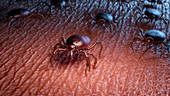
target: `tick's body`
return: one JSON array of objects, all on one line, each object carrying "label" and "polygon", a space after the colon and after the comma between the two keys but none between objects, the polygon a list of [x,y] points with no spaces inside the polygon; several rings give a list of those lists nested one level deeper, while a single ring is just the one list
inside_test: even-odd
[{"label": "tick's body", "polygon": [[114,18],[111,14],[105,13],[98,13],[97,15],[96,13],[95,20],[97,22],[102,22],[102,21],[107,23],[114,22]]},{"label": "tick's body", "polygon": [[[95,18],[93,18],[88,12],[88,14],[93,20],[94,22],[95,20],[95,24],[99,25],[99,27],[103,27],[104,28],[109,25],[110,27],[110,31],[112,31],[112,28],[114,25],[114,28],[118,27],[114,24],[118,22],[117,21],[116,22],[115,17],[108,13],[99,13],[95,15]],[[113,25],[113,26],[112,26],[112,25]]]},{"label": "tick's body", "polygon": [[84,49],[88,47],[90,43],[90,38],[86,36],[82,35],[72,35],[74,36],[70,36],[67,40],[66,42],[67,46],[70,50],[75,49],[76,50],[80,50]]},{"label": "tick's body", "polygon": [[58,11],[60,8],[60,10],[64,8],[65,8],[66,11],[66,6],[68,6],[70,2],[70,0],[50,0],[50,4],[49,4],[46,2],[40,2],[40,4],[44,4],[50,8],[46,11],[49,12],[51,9],[51,12],[52,12],[51,8],[52,10],[52,7],[58,8]]},{"label": "tick's body", "polygon": [[145,12],[143,13],[149,17],[147,18],[154,19],[162,18],[162,12],[154,8],[146,8]]},{"label": "tick's body", "polygon": [[66,0],[50,0],[51,5],[55,6],[56,7],[60,7],[61,8],[66,6]]},{"label": "tick's body", "polygon": [[13,21],[20,18],[26,18],[24,17],[28,18],[31,17],[31,16],[36,14],[40,16],[44,19],[44,17],[41,13],[40,15],[37,11],[34,10],[36,9],[27,10],[29,9],[23,8],[13,8],[15,9],[11,9],[8,13],[7,11],[7,16],[5,17],[4,18],[7,23],[8,21],[8,25],[11,25],[12,21]]},{"label": "tick's body", "polygon": [[85,56],[87,62],[86,67],[87,65],[85,73],[87,76],[87,70],[89,69],[90,72],[90,59],[89,55],[90,55],[95,59],[93,68],[95,68],[96,67],[97,59],[93,54],[85,52],[88,50],[92,49],[96,44],[100,44],[101,46],[99,56],[100,56],[103,46],[102,45],[100,42],[97,42],[92,45],[89,48],[90,42],[90,38],[88,36],[82,35],[73,35],[71,36],[66,40],[63,38],[62,37],[62,41],[54,46],[54,51],[52,56],[50,60],[51,62],[53,58],[53,57],[57,52],[61,51],[65,51],[70,52],[70,56],[72,57],[74,53],[76,53],[81,54]]},{"label": "tick's body", "polygon": [[166,37],[165,33],[162,32],[158,30],[150,30],[146,31],[146,33],[144,34],[144,38],[152,38],[154,42],[152,42],[156,44],[163,43],[166,39]]},{"label": "tick's body", "polygon": [[[167,36],[162,31],[156,30],[149,30],[144,33],[143,32],[140,28],[140,32],[139,36],[138,36],[134,38],[133,39],[133,40],[130,44],[130,45],[133,50],[132,44],[133,46],[133,43],[137,41],[137,40],[142,42],[143,43],[145,44],[142,44],[146,46],[146,49],[140,57],[140,58],[153,46],[162,46],[164,49],[166,47],[166,49],[169,53],[169,46],[167,42]],[[162,50],[164,51],[166,50]]]},{"label": "tick's body", "polygon": [[152,3],[163,4],[162,0],[147,0]]},{"label": "tick's body", "polygon": [[14,17],[14,18],[18,18],[26,16],[27,16],[31,13],[26,9],[24,8],[18,8],[10,10],[7,14],[7,18]]},{"label": "tick's body", "polygon": [[144,13],[142,13],[144,14],[138,13],[141,14],[141,18],[140,16],[137,20],[136,23],[138,23],[138,20],[144,19],[148,19],[150,21],[159,20],[163,20],[166,25],[168,21],[169,20],[165,20],[164,16],[163,18],[163,13],[159,10],[155,8],[151,8],[149,5],[149,8],[145,8]]}]

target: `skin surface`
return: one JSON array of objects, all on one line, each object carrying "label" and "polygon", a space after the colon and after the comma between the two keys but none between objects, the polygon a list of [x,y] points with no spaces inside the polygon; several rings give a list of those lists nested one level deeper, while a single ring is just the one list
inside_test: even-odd
[{"label": "skin surface", "polygon": [[[154,47],[149,51],[140,59],[139,58],[142,53],[146,48],[139,45],[134,45],[134,52],[128,45],[132,39],[139,31],[138,27],[142,28],[144,31],[153,29],[157,29],[166,32],[170,28],[168,23],[167,28],[160,20],[154,24],[139,23],[139,27],[135,25],[137,16],[134,15],[136,11],[132,11],[135,7],[142,3],[140,2],[131,2],[132,8],[129,9],[123,10],[119,7],[119,3],[107,3],[107,0],[83,0],[80,2],[77,0],[75,4],[73,1],[73,10],[69,9],[69,7],[65,9],[57,11],[55,15],[44,15],[45,20],[38,18],[34,18],[35,16],[28,18],[24,18],[20,21],[19,19],[11,25],[7,26],[5,22],[0,22],[0,92],[0,96],[31,96],[85,96],[89,95],[102,96],[143,96],[166,96],[170,95],[170,53],[162,56],[159,55],[158,49],[154,50]],[[61,41],[62,36],[66,38],[74,34],[83,34],[89,36],[91,39],[91,45],[95,42],[102,42],[103,48],[101,58],[98,57],[99,47],[97,46],[87,52],[94,54],[98,60],[96,69],[91,69],[87,76],[85,76],[86,60],[81,56],[76,56],[70,60],[64,56],[51,62],[50,59],[55,44]],[[97,28],[91,24],[92,19],[85,12],[91,13],[94,17],[96,13],[103,12],[115,13],[116,10],[115,18],[117,19],[119,28],[113,29],[110,33],[110,28],[106,26],[106,28]],[[9,3],[2,0],[1,7]],[[10,6],[14,8],[16,3]],[[91,60],[92,66],[94,60]]]}]

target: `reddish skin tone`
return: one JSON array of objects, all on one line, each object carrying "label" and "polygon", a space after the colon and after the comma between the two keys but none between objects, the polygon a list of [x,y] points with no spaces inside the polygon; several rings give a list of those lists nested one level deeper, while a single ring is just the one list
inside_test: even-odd
[{"label": "reddish skin tone", "polygon": [[[75,8],[77,9],[76,12],[65,12],[60,11],[57,16],[51,17],[47,16],[44,21],[34,18],[22,19],[26,21],[22,23],[22,27],[18,28],[19,22],[15,22],[14,25],[6,27],[4,23],[0,23],[0,73],[1,71],[0,80],[0,96],[6,96],[10,95],[14,96],[19,95],[27,96],[32,95],[39,96],[37,95],[52,96],[65,96],[72,95],[76,96],[87,95],[94,95],[98,96],[102,95],[106,96],[110,95],[114,96],[118,95],[122,96],[126,96],[128,95],[132,96],[149,95],[147,96],[158,95],[166,96],[170,95],[169,91],[170,81],[170,62],[169,58],[164,58],[160,56],[156,55],[156,53],[149,51],[140,59],[137,58],[142,54],[142,52],[139,46],[134,52],[129,48],[128,43],[132,40],[132,36],[139,30],[134,24],[132,27],[130,23],[135,23],[133,15],[129,18],[119,18],[120,30],[116,32],[115,36],[112,36],[113,33],[108,32],[107,29],[94,28],[90,29],[90,28],[84,20],[87,22],[91,22],[90,18],[82,13],[86,11],[85,9],[81,9],[78,4]],[[97,42],[102,42],[103,46],[101,57],[98,61],[96,65],[97,68],[88,72],[88,76],[85,76],[84,71],[86,67],[86,59],[79,59],[72,62],[63,63],[59,61],[54,62],[56,68],[51,68],[50,58],[54,46],[61,40],[60,37],[65,37],[67,38],[74,34],[81,34],[86,35],[90,38],[92,43]],[[86,3],[82,1],[83,4],[89,4],[87,7],[88,11],[94,15],[96,11],[100,12],[104,12],[104,10],[110,6],[114,6],[110,3],[106,5],[106,2],[101,3],[95,3],[90,0],[86,0]],[[98,46],[88,52],[90,52],[97,56],[99,50]],[[90,4],[100,4],[101,9],[91,9],[93,5]],[[141,29],[153,29],[146,26]],[[61,16],[65,13],[69,16]],[[125,19],[131,22],[127,22],[121,19]],[[65,60],[64,56],[61,60]],[[112,14],[115,10],[111,11]]]}]

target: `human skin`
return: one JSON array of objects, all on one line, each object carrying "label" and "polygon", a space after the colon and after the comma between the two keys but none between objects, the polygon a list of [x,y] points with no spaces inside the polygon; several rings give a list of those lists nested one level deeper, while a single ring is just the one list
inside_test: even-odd
[{"label": "human skin", "polygon": [[[34,18],[35,16],[28,18],[24,18],[20,21],[16,21],[11,25],[7,26],[1,22],[0,31],[0,96],[10,96],[8,95],[17,96],[39,96],[54,96],[84,96],[88,95],[105,96],[111,95],[112,96],[138,96],[142,95],[149,96],[155,95],[160,96],[166,96],[170,95],[170,62],[168,57],[159,55],[154,51],[149,51],[139,59],[145,48],[135,47],[133,51],[128,45],[131,40],[132,40],[133,36],[139,32],[138,27],[134,23],[136,18],[133,11],[127,10],[114,9],[113,4],[106,1],[84,0],[81,2],[77,2],[77,5],[74,5],[73,10],[69,9],[65,10],[59,10],[55,15],[44,15],[44,20],[41,18]],[[91,70],[85,76],[86,59],[80,56],[74,58],[70,60],[62,56],[60,60],[53,59],[51,63],[50,60],[51,56],[53,53],[53,47],[61,41],[61,37],[67,38],[74,34],[81,34],[89,36],[91,39],[91,43],[100,42],[103,44],[103,48],[101,58],[98,57],[99,53],[99,47],[97,46],[87,52],[94,54],[97,58],[97,69],[92,69],[93,61],[91,57]],[[117,25],[120,26],[110,32],[109,27],[104,28],[97,28],[90,23],[93,20],[85,13],[89,12],[93,16],[99,12],[108,12],[107,9],[112,14],[117,11],[115,15],[118,21]],[[140,27],[144,30],[155,28],[159,28],[159,26],[144,26],[140,23]],[[134,5],[132,9],[142,2],[139,2]]]}]

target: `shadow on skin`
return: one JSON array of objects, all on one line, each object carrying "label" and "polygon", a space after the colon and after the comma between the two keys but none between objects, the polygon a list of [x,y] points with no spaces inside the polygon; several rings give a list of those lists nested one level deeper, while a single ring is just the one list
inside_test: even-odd
[{"label": "shadow on skin", "polygon": [[[67,67],[69,63],[69,65],[77,64],[77,62],[80,62],[85,60],[85,57],[83,55],[77,54],[76,53],[72,56],[74,57],[70,57],[70,55],[68,55],[68,52],[60,52],[58,53],[53,55],[53,57],[51,59],[51,66],[50,67],[54,69],[56,68]],[[79,66],[81,65],[79,64],[78,64]]]},{"label": "shadow on skin", "polygon": [[[129,14],[124,14],[132,10],[126,10],[122,12],[118,10],[115,17],[119,19],[118,23],[122,28],[110,32],[104,29],[93,27],[87,27],[87,23],[90,26],[91,18],[83,14],[87,12],[90,13],[94,16],[100,12],[110,12],[111,15],[117,10],[112,7],[115,3],[106,3],[109,1],[97,0],[82,0],[82,2],[75,0],[78,4],[73,4],[76,11],[68,10],[61,10],[53,16],[47,16],[43,22],[32,17],[24,20],[22,27],[16,28],[12,25],[7,27],[2,24],[0,27],[0,73],[1,71],[0,82],[1,96],[14,95],[55,95],[59,96],[76,95],[80,96],[85,95],[106,95],[104,96],[113,95],[134,95],[138,96],[143,95],[163,95],[165,96],[170,94],[168,89],[170,85],[169,77],[170,75],[170,62],[169,58],[160,57],[151,50],[146,53],[140,60],[139,57],[141,55],[143,47],[138,46],[135,48],[141,52],[131,50],[128,45],[134,35],[139,32],[137,27],[134,23],[135,18]],[[86,61],[84,57],[77,55],[72,59],[65,57],[64,54],[55,57],[52,62],[50,62],[51,52],[55,44],[59,42],[61,37],[66,38],[74,34],[80,34],[87,35],[92,40],[91,45],[94,42],[102,42],[103,47],[101,59],[98,58],[99,47],[97,47],[88,51],[96,56],[98,60],[96,69],[91,69],[87,76],[85,76]],[[51,64],[57,68],[54,69],[50,68]],[[150,26],[154,29],[160,26]],[[140,5],[142,2],[138,2],[136,6]],[[20,20],[14,24],[20,24]],[[145,26],[142,30],[147,30]],[[93,59],[90,64],[93,65]],[[10,6],[15,7],[15,4]],[[135,9],[135,6],[131,7]],[[125,16],[127,17],[120,17]],[[131,21],[133,22],[126,22]]]}]

